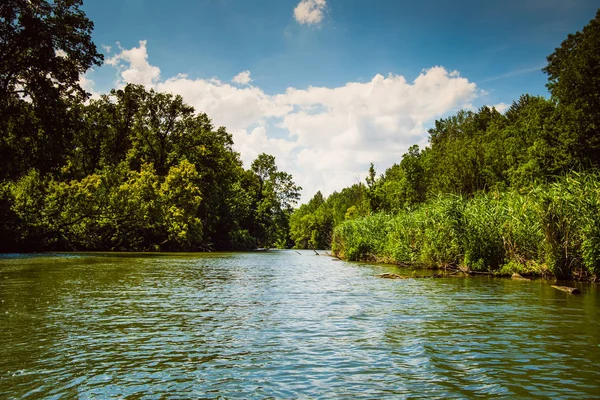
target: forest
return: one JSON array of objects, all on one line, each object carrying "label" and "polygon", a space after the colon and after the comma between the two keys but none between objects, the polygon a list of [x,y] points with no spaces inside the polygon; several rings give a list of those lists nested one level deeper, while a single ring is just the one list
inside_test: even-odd
[{"label": "forest", "polygon": [[104,61],[91,39],[93,24],[81,10],[82,0],[6,0],[0,7],[1,28],[0,35],[0,160],[0,252],[62,251],[66,250],[199,251],[289,247],[289,220],[301,190],[287,172],[278,170],[274,156],[260,154],[248,170],[244,170],[239,154],[234,151],[232,136],[223,128],[214,128],[209,117],[185,104],[181,97],[130,84],[94,100],[79,85],[80,74]]},{"label": "forest", "polygon": [[82,0],[5,0],[0,7],[0,160],[0,252],[67,251],[199,251],[283,248],[331,248],[338,257],[351,260],[373,260],[431,267],[463,266],[475,271],[597,279],[600,275],[600,10],[581,31],[570,35],[546,58],[549,98],[524,94],[503,114],[491,107],[462,111],[434,122],[425,149],[414,145],[380,176],[372,164],[366,180],[325,197],[320,191],[307,203],[296,208],[301,190],[289,173],[278,169],[274,156],[261,153],[246,170],[225,127],[214,127],[209,116],[185,104],[181,97],[130,84],[93,100],[78,83],[81,75],[104,60],[91,38],[93,24],[81,9]]},{"label": "forest", "polygon": [[473,270],[507,274],[516,273],[597,280],[600,274],[600,10],[581,32],[569,35],[547,59],[547,65],[543,70],[547,75],[550,98],[523,94],[504,114],[489,106],[473,111],[461,111],[454,115],[437,121],[429,131],[429,145],[423,149],[413,145],[398,163],[378,176],[372,164],[365,182],[356,184],[326,198],[319,192],[306,204],[300,206],[290,219],[291,236],[298,248],[332,248],[337,256],[351,260],[371,260],[431,267],[460,266]]}]

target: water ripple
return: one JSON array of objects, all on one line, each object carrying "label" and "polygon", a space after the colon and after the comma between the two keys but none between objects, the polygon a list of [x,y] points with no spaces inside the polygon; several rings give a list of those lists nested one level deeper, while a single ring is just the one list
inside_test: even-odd
[{"label": "water ripple", "polygon": [[379,280],[372,275],[383,272],[412,273],[384,266],[339,262],[307,252],[276,251],[267,253],[152,256],[107,254],[0,258],[0,378],[0,397],[13,398],[302,398],[356,397],[361,398],[445,398],[504,397],[592,398],[600,393],[600,294],[595,286],[582,286],[583,296],[573,296],[551,289],[546,282],[517,282],[500,279]]}]

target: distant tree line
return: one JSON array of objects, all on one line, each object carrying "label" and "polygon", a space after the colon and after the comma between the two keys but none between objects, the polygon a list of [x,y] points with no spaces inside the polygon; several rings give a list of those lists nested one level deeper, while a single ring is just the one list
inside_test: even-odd
[{"label": "distant tree line", "polygon": [[81,74],[104,60],[91,39],[93,24],[81,10],[82,0],[5,0],[0,8],[0,251],[81,250],[197,250],[287,247],[293,243],[289,236],[289,219],[301,191],[288,173],[278,170],[274,156],[260,154],[248,171],[244,169],[238,153],[233,150],[232,136],[223,128],[214,128],[209,117],[185,104],[180,96],[156,92],[137,85],[116,89],[96,100],[90,100],[79,84]]}]

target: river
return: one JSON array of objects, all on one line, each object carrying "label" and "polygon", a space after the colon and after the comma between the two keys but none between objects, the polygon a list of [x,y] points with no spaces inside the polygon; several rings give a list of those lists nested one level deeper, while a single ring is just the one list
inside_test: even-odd
[{"label": "river", "polygon": [[551,288],[549,281],[515,281],[496,277],[388,280],[372,277],[380,272],[412,273],[390,266],[343,262],[308,251],[273,251],[252,253],[7,255],[0,257],[0,398],[220,398],[471,398],[478,397],[533,398],[591,398],[600,396],[600,292],[597,285],[579,284],[582,295],[571,295]]}]

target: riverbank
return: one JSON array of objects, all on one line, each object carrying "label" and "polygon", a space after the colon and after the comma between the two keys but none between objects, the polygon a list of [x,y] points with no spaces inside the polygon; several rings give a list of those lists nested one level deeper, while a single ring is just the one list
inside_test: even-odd
[{"label": "riverbank", "polygon": [[402,211],[393,215],[381,213],[343,222],[334,229],[332,249],[338,257],[348,260],[364,260],[413,265],[427,268],[462,267],[471,271],[492,273],[499,276],[509,276],[516,273],[526,276],[552,277],[597,282],[600,276],[600,179],[594,175],[578,175],[574,174],[550,185],[538,185],[525,192],[515,191],[481,193],[469,198],[458,196],[442,196],[411,211]]}]

